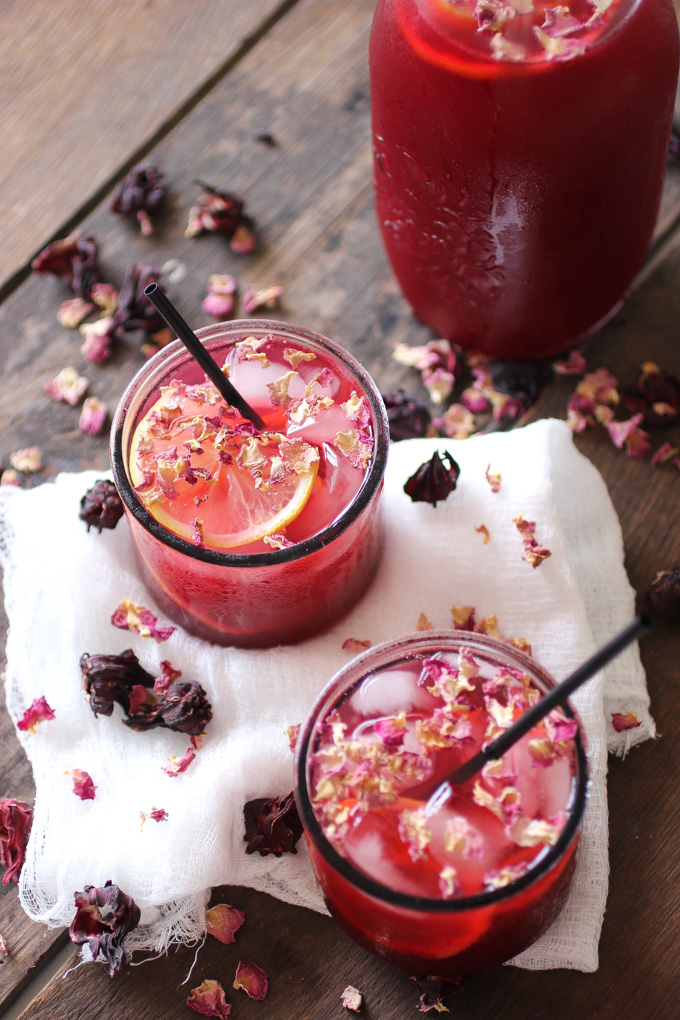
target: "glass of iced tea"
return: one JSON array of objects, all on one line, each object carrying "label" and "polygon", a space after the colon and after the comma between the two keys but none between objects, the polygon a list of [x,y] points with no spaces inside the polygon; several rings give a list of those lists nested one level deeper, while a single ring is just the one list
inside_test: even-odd
[{"label": "glass of iced tea", "polygon": [[356,942],[375,954],[416,974],[455,977],[500,964],[524,950],[548,928],[563,906],[572,877],[588,785],[582,726],[570,706],[552,712],[503,756],[455,790],[451,799],[437,805],[429,801],[441,782],[535,703],[555,682],[534,660],[507,643],[468,631],[426,632],[386,643],[361,654],[338,673],[320,695],[300,733],[297,749],[297,798],[313,865],[331,914]]},{"label": "glass of iced tea", "polygon": [[286,323],[264,320],[236,320],[199,330],[197,335],[240,393],[266,423],[262,433],[224,401],[179,340],[166,347],[142,368],[120,399],[111,430],[111,456],[114,479],[124,503],[143,580],[164,612],[190,632],[216,643],[258,648],[297,641],[313,635],[343,615],[365,592],[377,567],[382,545],[381,494],[389,440],[388,422],[382,399],[367,371],[347,352],[325,337]]}]

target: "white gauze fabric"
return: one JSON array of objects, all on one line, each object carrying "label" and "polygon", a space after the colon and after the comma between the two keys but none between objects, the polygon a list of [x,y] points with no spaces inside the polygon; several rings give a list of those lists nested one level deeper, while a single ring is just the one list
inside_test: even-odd
[{"label": "white gauze fabric", "polygon": [[[20,884],[22,904],[32,919],[63,927],[72,921],[74,891],[112,879],[142,907],[142,924],[125,942],[131,948],[163,949],[171,943],[200,937],[209,888],[221,884],[250,886],[299,905],[324,910],[304,845],[280,858],[245,854],[242,808],[246,800],[288,793],[293,786],[293,761],[284,729],[302,720],[329,677],[352,657],[341,647],[346,638],[368,639],[374,644],[413,632],[421,612],[438,628],[451,627],[451,606],[475,605],[478,617],[496,613],[502,634],[527,638],[538,661],[560,680],[631,620],[634,597],[625,573],[620,527],[600,474],[575,448],[566,424],[548,419],[518,430],[460,441],[414,440],[391,446],[385,485],[386,546],[377,577],[358,607],[329,631],[297,646],[258,650],[224,649],[187,635],[179,628],[162,644],[112,627],[111,614],[124,598],[159,612],[139,579],[125,519],[113,531],[89,532],[78,518],[80,498],[102,473],[69,474],[29,491],[7,488],[0,491],[0,542],[9,626],[6,679],[7,706],[15,723],[34,699],[43,695],[56,714],[32,735],[17,732],[33,767],[36,789],[34,822]],[[594,971],[608,881],[608,832],[605,775],[607,747],[619,753],[655,733],[637,646],[630,648],[575,696],[589,742],[592,784],[572,891],[562,914],[549,931],[513,963],[529,968],[568,967]],[[161,729],[139,734],[125,727],[117,705],[111,718],[95,717],[81,693],[80,654],[118,653],[131,646],[145,668],[156,676],[164,658],[204,686],[215,713],[203,746],[186,772],[172,779],[161,770],[170,755],[184,755],[187,737]],[[449,450],[462,468],[456,491],[436,507],[411,503],[402,484],[437,448]],[[523,558],[522,541],[512,519],[520,514],[536,523],[536,539],[553,553],[535,570]],[[71,769],[87,770],[97,787],[95,800],[81,801],[72,791]],[[611,724],[610,713],[636,711],[641,726],[617,735]],[[503,475],[500,492],[493,493],[485,477],[486,466]],[[154,807],[168,812],[167,821],[139,820]],[[489,543],[474,528],[487,526]]]}]

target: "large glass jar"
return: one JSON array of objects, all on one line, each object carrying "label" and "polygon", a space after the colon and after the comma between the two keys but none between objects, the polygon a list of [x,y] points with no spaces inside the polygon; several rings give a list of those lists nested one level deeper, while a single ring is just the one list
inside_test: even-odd
[{"label": "large glass jar", "polygon": [[678,27],[672,0],[569,0],[464,0],[378,0],[370,39],[370,62],[376,209],[385,247],[397,280],[418,317],[438,335],[496,358],[536,358],[562,351],[602,325],[619,308],[648,250],[661,198],[678,72]]}]

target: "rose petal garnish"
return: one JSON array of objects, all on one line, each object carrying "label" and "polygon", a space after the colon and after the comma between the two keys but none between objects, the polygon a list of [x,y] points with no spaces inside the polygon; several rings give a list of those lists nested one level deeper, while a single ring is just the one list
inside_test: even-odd
[{"label": "rose petal garnish", "polygon": [[28,732],[29,735],[34,735],[39,723],[55,718],[55,713],[48,704],[44,696],[35,699],[27,709],[22,717],[17,723],[17,728],[22,731]]},{"label": "rose petal garnish", "polygon": [[43,468],[42,457],[42,453],[40,447],[34,446],[35,447],[23,448],[10,454],[10,463],[16,470],[27,474],[39,472]]},{"label": "rose petal garnish", "polygon": [[111,618],[111,623],[119,629],[125,629],[138,634],[144,638],[153,637],[158,643],[167,640],[176,629],[175,626],[159,627],[157,617],[144,606],[137,606],[129,600],[123,600],[114,612]]},{"label": "rose petal garnish", "polygon": [[287,736],[290,751],[294,753],[296,748],[297,742],[299,735],[301,724],[297,723],[288,727],[285,732]]},{"label": "rose petal garnish", "polygon": [[72,942],[83,947],[80,955],[89,962],[96,962],[100,954],[108,964],[108,971],[110,978],[129,962],[130,957],[123,943],[128,933],[137,927],[141,913],[134,901],[109,880],[100,888],[87,884],[82,891],[75,893],[76,914],[69,929],[69,935]]},{"label": "rose petal garnish", "polygon": [[642,724],[634,710],[626,714],[618,713],[611,713],[612,725],[617,732],[621,732],[638,727]]},{"label": "rose petal garnish", "polygon": [[245,921],[245,913],[228,904],[218,904],[206,911],[206,932],[225,944],[234,943],[236,934]]},{"label": "rose petal garnish", "polygon": [[3,878],[3,885],[13,881],[17,883],[25,860],[26,848],[31,829],[33,818],[33,810],[27,803],[10,798],[0,800],[0,863],[6,869]]},{"label": "rose petal garnish", "polygon": [[363,640],[350,637],[345,640],[341,646],[343,650],[350,651],[354,653],[358,653],[370,647],[371,647],[372,642],[368,639]]},{"label": "rose petal garnish", "polygon": [[169,776],[175,777],[185,772],[196,757],[196,753],[193,747],[190,746],[182,757],[183,758],[179,758],[174,754],[169,757],[167,765],[161,769]]},{"label": "rose petal garnish", "polygon": [[254,963],[250,961],[239,961],[236,972],[233,988],[244,990],[249,997],[257,1001],[263,1001],[267,995],[268,987],[268,975],[264,970]]},{"label": "rose petal garnish", "polygon": [[[587,366],[585,357],[577,350],[571,350],[566,360],[557,361],[553,363],[553,369],[557,374],[568,375],[583,375]],[[554,13],[550,11],[546,11],[546,21],[549,14]]]},{"label": "rose petal garnish", "polygon": [[588,397],[600,404],[615,405],[619,403],[618,380],[604,366],[593,372],[586,374],[576,387],[576,394],[584,397]]},{"label": "rose petal garnish", "polygon": [[259,289],[256,285],[249,285],[246,289],[243,300],[243,308],[246,313],[251,314],[259,310],[272,310],[278,308],[283,294],[283,287],[277,284],[273,284]]},{"label": "rose petal garnish", "polygon": [[91,777],[86,771],[78,769],[72,769],[64,773],[71,776],[73,780],[73,793],[78,796],[81,800],[94,800],[96,788]]},{"label": "rose petal garnish", "polygon": [[560,819],[558,822],[541,819],[531,819],[523,817],[515,817],[506,828],[507,835],[518,845],[524,847],[533,847],[541,845],[555,845],[564,825],[564,819]]},{"label": "rose petal garnish", "polygon": [[458,854],[464,857],[482,859],[484,854],[484,841],[479,831],[473,827],[463,815],[455,815],[446,822],[444,846],[447,852]]},{"label": "rose petal garnish", "polygon": [[424,345],[411,347],[403,343],[397,344],[393,352],[393,359],[403,365],[415,368],[421,372],[423,384],[427,390],[433,403],[443,402],[451,393],[457,376],[463,367],[459,352],[445,339],[431,341]]},{"label": "rose petal garnish", "polygon": [[92,435],[96,435],[100,434],[104,426],[107,415],[107,406],[98,398],[93,396],[87,398],[84,402],[79,421],[79,428],[80,432]]},{"label": "rose petal garnish", "polygon": [[404,485],[404,492],[410,497],[413,502],[427,502],[436,507],[437,502],[445,500],[451,492],[455,490],[460,472],[459,466],[448,451],[435,451],[430,460],[422,464]]},{"label": "rose petal garnish", "polygon": [[490,540],[490,536],[489,531],[486,525],[482,524],[482,525],[475,527],[475,531],[482,534],[483,538],[484,544],[487,544]]},{"label": "rose petal garnish", "polygon": [[650,607],[661,615],[670,619],[680,619],[680,565],[671,569],[658,572],[655,577],[647,593],[646,600]]},{"label": "rose petal garnish", "polygon": [[470,410],[461,403],[452,403],[442,416],[433,420],[432,425],[448,438],[457,439],[466,439],[477,431],[475,420]]},{"label": "rose petal garnish", "polygon": [[344,1008],[358,1013],[360,1011],[363,1001],[361,992],[356,988],[354,986],[348,985],[341,994],[341,1003]]},{"label": "rose petal garnish", "polygon": [[441,895],[443,899],[449,899],[458,893],[460,886],[457,876],[457,871],[452,865],[447,865],[440,871],[438,884]]},{"label": "rose petal garnish", "polygon": [[380,738],[384,746],[389,747],[398,747],[402,745],[406,734],[406,717],[404,712],[400,712],[397,716],[379,719],[374,722],[373,728]]},{"label": "rose petal garnish", "polygon": [[293,792],[287,795],[270,799],[260,798],[247,802],[244,806],[246,853],[258,852],[262,856],[272,853],[279,858],[283,852],[296,853],[296,844],[303,831],[297,810]]},{"label": "rose petal garnish", "polygon": [[455,629],[467,631],[473,631],[475,624],[475,608],[470,606],[465,606],[461,607],[453,606],[451,610],[453,625]]},{"label": "rose petal garnish", "polygon": [[206,1016],[217,1017],[221,1020],[229,1020],[232,1006],[226,1002],[224,989],[217,980],[208,979],[203,981],[201,985],[191,990],[191,994],[186,1001],[187,1005],[199,1014]]},{"label": "rose petal garnish", "polygon": [[490,472],[490,463],[485,472],[485,477],[490,486],[493,493],[496,493],[500,492],[502,476],[500,473],[495,474]]},{"label": "rose petal garnish", "polygon": [[432,839],[432,832],[428,827],[424,807],[413,810],[404,810],[399,814],[398,827],[399,838],[406,844],[409,855],[414,864],[425,857],[428,847]]},{"label": "rose petal garnish", "polygon": [[420,613],[416,627],[416,631],[421,632],[430,631],[434,629],[432,624],[424,613]]},{"label": "rose petal garnish", "polygon": [[141,821],[140,830],[141,831],[147,819],[151,819],[158,823],[165,821],[169,818],[169,814],[165,809],[152,807],[152,808],[149,812],[140,811],[140,817]]},{"label": "rose petal garnish", "polygon": [[98,364],[107,360],[111,355],[115,322],[114,318],[110,316],[105,316],[91,323],[83,323],[80,327],[80,332],[85,340],[81,347],[81,352],[87,360]]},{"label": "rose petal garnish", "polygon": [[644,459],[651,450],[651,443],[648,434],[639,427],[643,419],[641,412],[625,422],[611,421],[607,426],[610,437],[617,448],[625,447],[627,455],[639,459]]},{"label": "rose petal garnish", "polygon": [[520,515],[513,520],[520,534],[524,548],[525,554],[522,558],[528,562],[535,570],[543,561],[552,555],[550,550],[545,547],[539,545],[534,536],[536,527],[536,522],[526,520]]},{"label": "rose petal garnish", "polygon": [[233,312],[235,305],[237,286],[237,280],[231,275],[211,275],[208,280],[207,295],[202,304],[202,310],[216,318],[228,318]]},{"label": "rose petal garnish", "polygon": [[70,365],[61,370],[56,377],[45,382],[44,387],[45,392],[55,401],[62,401],[75,407],[80,401],[88,387],[89,381],[78,373],[74,366]]}]

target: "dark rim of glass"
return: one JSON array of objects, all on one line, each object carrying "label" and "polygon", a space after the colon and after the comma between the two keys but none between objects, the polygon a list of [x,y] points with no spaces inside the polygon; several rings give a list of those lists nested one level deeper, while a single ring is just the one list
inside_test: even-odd
[{"label": "dark rim of glass", "polygon": [[[346,674],[366,666],[366,670],[335,700],[335,704],[343,700],[354,687],[371,672],[370,664],[384,652],[395,646],[394,658],[380,662],[380,671],[440,650],[451,651],[460,645],[473,643],[521,666],[540,681],[547,679],[555,682],[537,662],[517,649],[486,636],[464,631],[451,631],[428,632],[424,635],[409,635],[399,640],[382,643],[356,657],[335,675],[320,694],[307,719],[296,755],[298,808],[305,830],[328,863],[347,881],[377,899],[398,907],[422,912],[455,913],[492,905],[514,896],[546,875],[560,859],[571,843],[581,824],[587,799],[588,779],[587,763],[580,728],[575,741],[578,772],[569,817],[559,837],[532,869],[502,888],[457,899],[421,897],[395,891],[363,873],[337,852],[327,840],[313,811],[307,784],[307,762],[309,747],[320,708],[325,707],[329,693]],[[410,641],[408,653],[397,653],[395,645]],[[564,708],[568,715],[579,719],[568,702]]]},{"label": "dark rim of glass", "polygon": [[[126,457],[123,447],[123,425],[128,406],[136,391],[145,384],[147,375],[165,359],[186,350],[179,340],[172,342],[151,358],[131,380],[120,400],[113,418],[110,445],[110,454],[114,480],[120,495],[128,510],[143,528],[164,544],[192,558],[222,566],[243,567],[266,566],[296,561],[326,546],[355,522],[379,490],[384,474],[389,446],[389,424],[383,400],[371,376],[351,354],[325,336],[285,322],[275,320],[247,319],[220,323],[197,330],[196,336],[222,343],[232,334],[236,340],[242,335],[288,333],[292,342],[310,341],[328,350],[357,380],[370,405],[373,423],[374,441],[373,457],[361,487],[352,501],[335,521],[311,537],[284,549],[242,554],[222,552],[198,547],[169,531],[155,519],[143,505],[132,486],[126,470]],[[186,351],[186,360],[191,361],[191,355]]]}]

